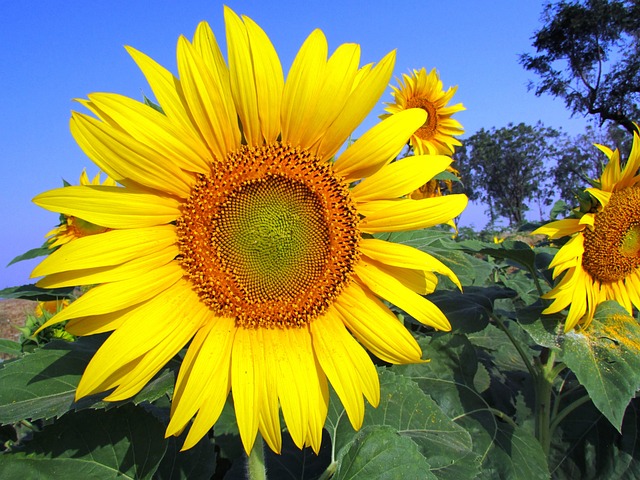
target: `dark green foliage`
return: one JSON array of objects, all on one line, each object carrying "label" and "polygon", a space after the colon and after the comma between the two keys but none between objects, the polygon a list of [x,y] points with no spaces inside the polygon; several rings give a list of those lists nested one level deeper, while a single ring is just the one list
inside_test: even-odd
[{"label": "dark green foliage", "polygon": [[622,126],[629,132],[634,131],[634,124],[640,117],[638,103],[640,92],[640,47],[639,41],[640,21],[640,4],[635,0],[581,0],[567,1],[548,2],[542,16],[543,27],[533,34],[533,42],[537,55],[523,54],[519,59],[524,68],[538,75],[540,80],[530,85],[538,96],[546,93],[563,99],[573,114],[594,115],[600,124],[610,121]]}]

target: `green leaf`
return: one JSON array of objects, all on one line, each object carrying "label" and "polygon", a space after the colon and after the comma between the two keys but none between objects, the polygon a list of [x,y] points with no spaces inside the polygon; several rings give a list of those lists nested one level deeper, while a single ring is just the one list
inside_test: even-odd
[{"label": "green leaf", "polygon": [[42,301],[57,300],[63,298],[69,298],[72,296],[74,288],[70,287],[50,289],[42,289],[33,284],[26,285],[6,288],[0,290],[0,298],[11,299],[20,299]]},{"label": "green leaf", "polygon": [[534,272],[536,267],[535,258],[535,251],[526,243],[520,241],[506,240],[499,244],[492,244],[476,241],[470,241],[460,242],[459,247],[465,251],[472,253],[478,253],[514,262],[519,265],[524,267],[531,272]]},{"label": "green leaf", "polygon": [[415,444],[409,438],[399,435],[394,428],[382,426],[365,427],[355,437],[340,456],[338,468],[333,478],[337,480],[369,480],[374,478],[379,480],[414,479],[421,479],[428,480],[437,478],[430,470],[430,466]]},{"label": "green leaf", "polygon": [[[502,329],[490,323],[483,331],[471,333],[467,336],[468,340],[476,347],[489,354],[490,363],[498,369],[499,373],[503,375],[512,372],[524,372],[527,368],[518,352]],[[519,342],[521,346],[532,360],[539,353],[531,349],[526,345],[531,342],[526,333],[523,332],[519,325],[509,320],[503,320],[505,326],[514,338]]]},{"label": "green leaf", "polygon": [[560,315],[543,315],[542,312],[546,307],[539,302],[525,308],[517,309],[516,314],[518,323],[538,345],[559,351],[559,339],[564,329],[564,318]]},{"label": "green leaf", "polygon": [[462,183],[460,178],[455,174],[451,172],[445,170],[445,171],[441,172],[434,177],[433,178],[433,179],[438,180],[455,182],[460,183]]},{"label": "green leaf", "polygon": [[634,318],[629,316],[625,309],[613,301],[601,303],[596,311],[593,321],[587,328],[579,333],[570,332],[563,336],[562,353],[562,360],[575,374],[578,380],[586,389],[596,407],[601,411],[617,430],[621,431],[623,416],[630,401],[640,388],[640,326]]},{"label": "green leaf", "polygon": [[[62,415],[72,409],[107,407],[107,403],[97,401],[105,395],[91,396],[74,402],[75,390],[85,367],[104,340],[105,336],[100,335],[82,338],[75,342],[53,341],[43,347],[14,361],[3,364],[0,369],[0,423],[7,424],[26,419],[46,419]],[[130,400],[136,403],[155,400],[172,388],[175,376],[174,366],[163,370],[139,393]]]},{"label": "green leaf", "polygon": [[66,415],[34,435],[33,440],[27,442],[24,450],[0,455],[0,477],[7,479],[30,478],[64,479],[79,478],[99,478],[151,479],[165,451],[164,426],[143,409],[128,405],[106,411],[85,411]]},{"label": "green leaf", "polygon": [[[621,435],[591,402],[582,405],[569,414],[563,421],[554,435],[554,440],[550,454],[550,465],[556,480],[571,480],[576,478],[593,479],[640,479],[640,418],[639,414],[640,398],[634,398],[625,412]],[[580,390],[572,399],[573,401],[585,392]]]},{"label": "green leaf", "polygon": [[18,356],[22,355],[22,345],[18,342],[13,341],[8,339],[0,339],[0,353],[13,356]]},{"label": "green leaf", "polygon": [[464,288],[464,294],[454,290],[441,290],[429,295],[428,299],[438,306],[450,321],[455,332],[460,333],[469,333],[483,330],[488,323],[493,308],[493,304],[497,299],[510,298],[516,295],[515,291],[497,286],[481,287],[468,286]]},{"label": "green leaf", "polygon": [[186,432],[179,437],[170,437],[167,441],[167,446],[166,451],[159,466],[153,477],[156,480],[210,480],[213,476],[216,469],[216,462],[217,458],[214,442],[206,436],[201,439],[195,446],[188,450],[184,451],[180,451],[186,437]]},{"label": "green leaf", "polygon": [[[427,395],[411,380],[395,374],[391,371],[382,369],[380,373],[381,395],[380,405],[376,408],[366,407],[363,426],[385,426],[393,428],[396,432],[413,440],[437,477],[446,479],[471,478],[477,473],[478,458],[471,450],[472,441],[468,434],[445,415],[435,402]],[[326,426],[332,438],[335,450],[341,452],[353,439],[355,434],[337,397],[333,394]]]},{"label": "green leaf", "polygon": [[506,478],[516,480],[545,480],[551,478],[546,458],[538,440],[523,428],[516,426],[491,419],[487,416],[474,418],[470,416],[462,419],[460,424],[466,427],[473,435],[474,443],[478,449],[487,451],[482,465],[481,474],[476,478],[481,479],[492,480],[496,478]]},{"label": "green leaf", "polygon": [[25,419],[46,419],[66,413],[72,406],[76,386],[89,360],[100,344],[96,339],[90,337],[74,342],[54,341],[39,349],[15,361],[3,365],[0,369],[0,383],[3,387],[0,391],[0,423],[6,424]]},{"label": "green leaf", "polygon": [[24,253],[13,258],[7,265],[7,267],[18,262],[22,261],[36,258],[42,256],[47,256],[55,250],[49,248],[46,244],[41,247],[31,249]]},{"label": "green leaf", "polygon": [[421,389],[432,397],[448,417],[456,419],[456,423],[465,429],[472,439],[472,450],[481,457],[480,478],[500,478],[521,480],[545,479],[550,478],[545,456],[538,441],[524,429],[517,426],[505,415],[500,416],[475,388],[478,371],[478,360],[473,346],[465,336],[452,334],[444,334],[428,339],[421,339],[420,344],[431,359],[430,363],[393,367],[394,371],[403,373],[407,377],[413,379]]}]

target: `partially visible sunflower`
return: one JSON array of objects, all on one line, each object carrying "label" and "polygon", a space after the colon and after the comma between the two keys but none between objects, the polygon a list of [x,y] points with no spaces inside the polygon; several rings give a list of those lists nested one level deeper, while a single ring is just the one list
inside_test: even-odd
[{"label": "partially visible sunflower", "polygon": [[633,306],[640,309],[640,177],[637,173],[640,166],[640,141],[638,135],[634,134],[632,150],[625,167],[621,168],[619,150],[613,151],[606,147],[598,146],[610,159],[600,178],[592,183],[597,186],[585,189],[599,206],[594,211],[586,213],[579,218],[571,218],[552,222],[535,230],[532,234],[543,234],[554,240],[566,236],[572,237],[556,254],[550,266],[554,279],[564,272],[560,281],[542,297],[555,300],[543,313],[556,313],[569,307],[564,331],[569,331],[579,324],[585,329],[592,320],[597,305],[606,300],[617,300],[631,315]]},{"label": "partially visible sunflower", "polygon": [[416,154],[434,154],[453,155],[455,146],[461,146],[461,142],[454,137],[464,134],[463,126],[456,120],[450,117],[455,113],[466,109],[461,103],[447,106],[449,102],[457,91],[457,87],[451,87],[445,91],[442,82],[434,68],[427,75],[426,68],[420,70],[413,70],[412,75],[404,74],[402,80],[398,80],[399,87],[392,86],[394,101],[387,103],[386,111],[392,114],[408,109],[415,108],[423,109],[427,114],[426,122],[411,135],[409,142]]},{"label": "partially visible sunflower", "polygon": [[[109,229],[91,223],[72,215],[66,215],[62,214],[60,224],[55,228],[46,234],[48,248],[53,249],[69,242],[74,239],[107,231]],[[80,185],[96,185],[115,186],[117,182],[107,176],[101,184],[99,172],[91,181],[84,169],[80,177]]]},{"label": "partially visible sunflower", "polygon": [[33,276],[46,275],[38,284],[46,288],[99,283],[46,324],[70,320],[66,328],[77,336],[114,331],[91,360],[78,386],[76,398],[109,390],[108,401],[125,400],[138,392],[177,353],[188,344],[174,390],[167,435],[177,435],[190,425],[183,449],[193,447],[215,424],[231,390],[241,439],[248,453],[259,431],[273,451],[281,451],[280,407],[294,444],[319,450],[329,402],[328,381],[334,387],[354,428],[362,426],[366,398],[375,407],[380,399],[378,372],[364,348],[390,363],[420,362],[422,353],[416,341],[381,299],[394,303],[420,322],[441,330],[451,329],[445,314],[423,296],[435,290],[438,272],[460,285],[454,273],[431,255],[410,247],[373,238],[374,233],[421,229],[445,222],[460,214],[468,202],[463,194],[414,201],[405,196],[446,168],[451,160],[443,155],[428,163],[421,155],[392,162],[427,117],[421,109],[408,109],[380,122],[334,159],[336,153],[377,102],[393,73],[394,53],[387,54],[378,64],[359,67],[360,46],[344,43],[329,58],[326,38],[319,29],[311,33],[297,54],[285,82],[279,59],[269,39],[256,23],[225,8],[228,67],[209,26],[201,22],[192,42],[181,36],[177,49],[178,78],[144,54],[128,49],[148,80],[162,111],[117,94],[95,93],[82,103],[96,116],[73,112],[70,130],[85,153],[120,186],[80,185],[45,192],[34,199],[39,206],[107,227],[109,231],[73,240],[55,251],[34,270]]},{"label": "partially visible sunflower", "polygon": [[56,300],[42,301],[37,303],[34,313],[35,317],[43,317],[47,314],[54,314],[63,309],[69,306],[71,302],[67,299]]}]

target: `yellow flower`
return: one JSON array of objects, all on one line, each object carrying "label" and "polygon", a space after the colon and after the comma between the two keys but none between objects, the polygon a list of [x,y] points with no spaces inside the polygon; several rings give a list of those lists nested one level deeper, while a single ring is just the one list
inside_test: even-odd
[{"label": "yellow flower", "polygon": [[69,306],[70,302],[68,299],[61,299],[63,300],[58,300],[42,301],[37,303],[34,313],[36,317],[43,317],[48,314],[52,315],[65,308]]},{"label": "yellow flower", "polygon": [[454,137],[464,134],[463,126],[456,120],[451,118],[454,113],[465,110],[464,106],[460,103],[447,107],[458,87],[450,87],[446,92],[435,68],[428,74],[423,67],[420,71],[414,70],[411,75],[403,74],[403,80],[398,80],[399,87],[392,86],[394,101],[387,104],[386,111],[392,114],[408,109],[415,108],[423,109],[427,114],[427,119],[422,125],[410,138],[409,142],[416,154],[434,154],[453,155],[455,146],[461,146],[461,142]]},{"label": "yellow flower", "polygon": [[[58,247],[74,239],[107,231],[109,229],[91,223],[72,215],[62,215],[63,218],[61,224],[46,234],[48,246],[51,249]],[[91,181],[83,169],[80,179],[80,185],[101,185],[100,174],[97,174]],[[115,186],[116,182],[107,176],[107,177],[102,185]]]},{"label": "yellow flower", "polygon": [[566,219],[552,222],[536,230],[532,234],[544,234],[553,239],[568,236],[573,236],[556,254],[551,264],[554,279],[565,272],[561,279],[554,288],[542,297],[555,300],[543,313],[556,313],[569,306],[569,310],[564,331],[569,331],[579,324],[586,328],[592,320],[597,305],[606,300],[617,300],[631,315],[633,306],[640,309],[640,177],[637,173],[640,163],[640,141],[638,135],[634,134],[633,147],[625,167],[621,168],[619,150],[614,151],[602,146],[597,146],[608,156],[609,161],[595,187],[586,189],[599,204],[597,211],[586,214],[579,219]]},{"label": "yellow flower", "polygon": [[422,353],[416,341],[380,299],[390,301],[424,324],[446,331],[451,327],[443,313],[423,296],[434,290],[439,272],[460,285],[452,271],[427,253],[371,237],[375,233],[420,229],[448,221],[463,210],[468,199],[462,194],[415,201],[404,196],[447,167],[451,159],[441,157],[427,166],[420,156],[392,162],[413,132],[426,120],[419,108],[399,113],[373,127],[335,159],[336,152],[375,105],[389,80],[395,57],[391,52],[376,65],[359,68],[359,45],[343,44],[327,59],[328,44],[321,30],[312,32],[297,54],[285,82],[280,62],[266,34],[248,17],[241,18],[226,7],[227,65],[208,24],[200,24],[192,42],[181,36],[177,49],[178,78],[136,49],[128,49],[146,77],[163,112],[117,94],[95,93],[84,103],[98,118],[73,112],[70,131],[87,155],[122,186],[73,186],[45,192],[33,200],[43,208],[87,219],[112,230],[65,244],[33,270],[43,287],[100,283],[54,317],[49,324],[70,319],[67,329],[77,336],[115,330],[91,360],[78,386],[76,397],[109,390],[108,401],[124,400],[135,394],[177,353],[189,343],[175,386],[167,435],[178,435],[193,419],[183,448],[191,448],[215,423],[231,390],[243,447],[250,452],[258,431],[274,451],[281,451],[280,409],[295,444],[318,450],[328,407],[328,381],[333,385],[355,429],[363,422],[365,398],[375,407],[379,401],[379,379],[364,346],[383,360],[394,363],[420,362]]}]

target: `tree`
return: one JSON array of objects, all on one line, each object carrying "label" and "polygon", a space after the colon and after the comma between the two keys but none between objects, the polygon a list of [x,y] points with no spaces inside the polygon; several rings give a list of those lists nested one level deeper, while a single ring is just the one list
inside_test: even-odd
[{"label": "tree", "polygon": [[601,125],[608,121],[616,122],[630,132],[634,130],[634,121],[640,120],[640,110],[637,105],[640,98],[640,3],[636,0],[599,0],[563,1],[546,4],[542,17],[544,26],[533,35],[533,45],[537,50],[537,55],[522,54],[519,60],[524,68],[537,74],[541,78],[537,84],[530,83],[530,88],[534,88],[537,96],[547,93],[563,99],[573,114],[596,115]]},{"label": "tree", "polygon": [[542,207],[550,205],[553,195],[549,165],[555,160],[556,150],[552,141],[561,135],[558,131],[544,126],[540,123],[532,126],[521,123],[514,126],[511,122],[507,127],[498,129],[494,128],[489,131],[482,129],[467,139],[457,154],[455,167],[460,171],[465,193],[473,200],[479,200],[487,206],[491,225],[500,217],[506,218],[512,228],[521,224],[525,221],[525,212],[529,210],[529,204],[533,201],[537,203],[542,217]]},{"label": "tree", "polygon": [[593,144],[600,144],[613,149],[620,149],[622,163],[626,162],[631,146],[632,136],[618,127],[601,128],[597,129],[589,126],[586,133],[573,137],[563,136],[559,143],[559,152],[556,159],[557,163],[552,170],[553,180],[556,196],[570,205],[575,205],[576,194],[590,185],[588,180],[599,178],[602,173],[603,165],[606,159],[605,155]]}]

